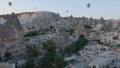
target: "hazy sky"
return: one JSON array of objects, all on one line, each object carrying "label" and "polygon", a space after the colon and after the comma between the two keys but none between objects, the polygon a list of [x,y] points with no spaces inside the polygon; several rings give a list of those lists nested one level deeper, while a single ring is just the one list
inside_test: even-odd
[{"label": "hazy sky", "polygon": [[[50,11],[58,13],[62,16],[70,16],[72,14],[74,16],[79,16],[79,17],[83,16],[97,18],[103,17],[108,19],[109,18],[117,18],[117,19],[119,18],[120,20],[120,0],[0,0],[0,14],[6,14],[12,12],[18,13],[21,12],[38,11]],[[91,3],[91,7],[88,9],[86,6],[87,3]],[[12,2],[14,4],[10,7],[8,6],[8,2]],[[68,12],[70,13],[66,13],[66,10],[70,11]]]}]

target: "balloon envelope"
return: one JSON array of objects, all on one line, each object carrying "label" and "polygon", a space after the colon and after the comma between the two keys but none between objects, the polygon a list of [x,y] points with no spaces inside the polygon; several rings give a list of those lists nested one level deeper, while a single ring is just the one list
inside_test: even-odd
[{"label": "balloon envelope", "polygon": [[67,13],[70,11],[66,10],[66,14]]},{"label": "balloon envelope", "polygon": [[89,7],[90,9],[91,4],[89,3],[86,5],[88,9]]},{"label": "balloon envelope", "polygon": [[11,6],[13,4],[10,2],[8,2],[8,5]]}]

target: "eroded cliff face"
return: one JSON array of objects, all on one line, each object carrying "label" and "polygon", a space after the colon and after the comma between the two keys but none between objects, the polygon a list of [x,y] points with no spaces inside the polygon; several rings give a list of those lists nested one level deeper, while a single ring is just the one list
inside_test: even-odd
[{"label": "eroded cliff face", "polygon": [[[4,15],[0,16],[0,25],[1,23],[0,28],[0,44],[1,44],[5,45],[2,47],[4,52],[8,51],[9,52],[14,56],[19,55],[25,53],[23,52],[24,50],[24,46],[25,48],[24,44],[23,31],[23,29],[18,19],[15,14],[10,14],[12,15]],[[0,51],[0,55],[5,53],[2,52],[2,54]]]},{"label": "eroded cliff face", "polygon": [[[0,25],[2,29],[4,26],[8,26],[8,25],[12,27],[11,29],[14,28],[13,29],[15,28],[16,29],[19,31],[21,31],[22,26],[24,28],[22,29],[25,33],[25,31],[34,30],[39,30],[44,29],[51,28],[51,27],[56,29],[57,30],[61,30],[69,27],[69,22],[68,22],[63,19],[62,18],[58,13],[51,12],[47,11],[41,11],[37,12],[25,12],[16,14],[16,16],[14,15],[1,15],[0,18]],[[15,27],[13,28],[13,27],[14,25]],[[16,27],[17,25],[19,27]],[[19,22],[17,23],[14,22]],[[8,28],[10,28],[9,26]],[[12,25],[9,25],[10,24]],[[7,28],[6,29],[7,31]]]},{"label": "eroded cliff face", "polygon": [[[15,14],[9,15],[1,15],[0,18],[0,42],[3,43],[7,43],[5,44],[16,42],[17,40],[21,40],[22,34],[26,32],[28,32],[32,30],[38,31],[42,31],[50,29],[53,29],[53,33],[57,33],[59,34],[64,33],[60,31],[64,31],[64,30],[69,27],[69,23],[64,21],[64,19],[62,19],[60,15],[56,13],[47,11],[41,11],[39,12],[27,12]],[[54,34],[51,35],[54,36]]]},{"label": "eroded cliff face", "polygon": [[65,23],[65,21],[59,16],[61,15],[52,12],[46,11],[42,11],[38,12],[33,12],[18,14],[18,19],[19,19],[21,24],[22,24],[23,27],[25,32],[31,30],[37,30],[46,29],[52,27],[56,29],[57,30],[67,28],[68,24],[69,23]]},{"label": "eroded cliff face", "polygon": [[15,41],[20,38],[21,35],[22,37],[23,29],[21,25],[15,14],[11,14],[13,15],[7,15],[6,17],[4,16],[0,17],[4,20],[6,20],[1,24],[0,29],[0,42],[2,43]]}]

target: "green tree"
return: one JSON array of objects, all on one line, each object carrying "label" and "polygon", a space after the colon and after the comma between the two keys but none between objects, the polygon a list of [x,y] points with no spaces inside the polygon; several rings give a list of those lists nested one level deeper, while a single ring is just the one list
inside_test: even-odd
[{"label": "green tree", "polygon": [[32,57],[36,57],[40,54],[39,53],[36,48],[30,47],[28,47],[28,54],[32,54],[34,56]]},{"label": "green tree", "polygon": [[47,53],[44,57],[43,56],[41,68],[50,68],[51,67],[53,62],[54,62],[54,58],[56,54],[56,46],[53,40],[48,40],[48,41],[43,43],[43,48],[46,49]]},{"label": "green tree", "polygon": [[78,40],[75,42],[75,46],[77,51],[85,46],[85,45],[88,41],[89,40],[85,39],[84,35],[80,35]]},{"label": "green tree", "polygon": [[56,46],[54,42],[55,41],[49,40],[48,41],[43,43],[43,48],[46,49],[47,52],[45,56],[43,57],[41,66],[39,67],[42,68],[63,68],[64,64],[64,56],[63,55],[58,53],[57,55],[56,52]]},{"label": "green tree", "polygon": [[105,68],[109,68],[109,64],[108,66],[107,64]]},{"label": "green tree", "polygon": [[93,28],[89,25],[84,25],[84,28],[87,29],[91,30]]},{"label": "green tree", "polygon": [[34,48],[30,47],[27,48],[27,53],[26,58],[27,62],[25,66],[25,68],[33,68],[34,66],[34,62],[38,55],[39,55],[38,51]]},{"label": "green tree", "polygon": [[41,68],[47,68],[51,67],[54,60],[55,55],[50,53],[48,53],[43,57],[42,61]]},{"label": "green tree", "polygon": [[56,51],[56,46],[53,40],[48,40],[48,41],[43,43],[43,48],[47,50],[49,52],[55,53]]},{"label": "green tree", "polygon": [[70,34],[68,35],[72,35],[74,33],[74,29],[66,29],[64,30]]},{"label": "green tree", "polygon": [[63,68],[64,64],[64,56],[61,54],[56,54],[54,60],[55,65],[56,63],[57,68]]},{"label": "green tree", "polygon": [[74,53],[75,51],[75,46],[73,45],[69,45],[64,48],[64,53],[70,55]]},{"label": "green tree", "polygon": [[6,51],[5,54],[6,60],[11,58],[12,56],[12,54],[10,52]]}]

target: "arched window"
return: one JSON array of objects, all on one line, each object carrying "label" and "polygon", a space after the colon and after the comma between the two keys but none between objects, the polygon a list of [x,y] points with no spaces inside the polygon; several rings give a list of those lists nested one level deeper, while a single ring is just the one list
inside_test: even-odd
[{"label": "arched window", "polygon": [[102,67],[105,68],[105,66]]},{"label": "arched window", "polygon": [[116,57],[116,63],[118,61]]},{"label": "arched window", "polygon": [[91,66],[88,67],[91,68]]},{"label": "arched window", "polygon": [[96,68],[96,66],[94,64],[92,68]]},{"label": "arched window", "polygon": [[102,47],[100,50],[103,51]]},{"label": "arched window", "polygon": [[114,64],[114,59],[112,61]]},{"label": "arched window", "polygon": [[106,51],[105,47],[104,49],[103,47],[103,51]]},{"label": "arched window", "polygon": [[87,51],[87,48],[84,49]]}]

